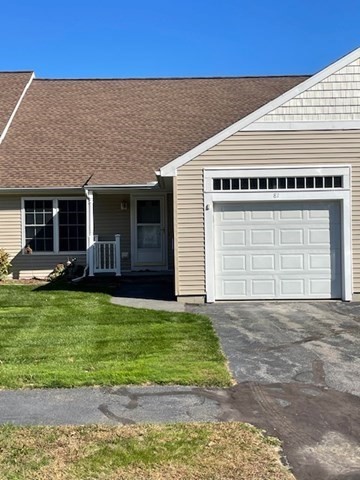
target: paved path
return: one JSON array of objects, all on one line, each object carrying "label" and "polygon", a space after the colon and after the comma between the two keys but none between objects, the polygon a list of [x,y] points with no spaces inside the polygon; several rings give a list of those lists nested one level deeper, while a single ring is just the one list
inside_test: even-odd
[{"label": "paved path", "polygon": [[148,299],[143,299],[131,297],[116,296],[111,298],[111,303],[118,305],[127,307],[147,309],[154,310],[158,310],[172,312],[184,312],[186,308],[185,304],[175,301],[164,300]]},{"label": "paved path", "polygon": [[173,276],[162,276],[154,277],[150,276],[136,277],[123,277],[121,284],[112,298],[111,303],[128,307],[175,312],[185,312],[185,304],[176,301],[174,295]]},{"label": "paved path", "polygon": [[187,308],[193,312],[206,314],[211,317],[234,376],[239,383],[237,392],[241,401],[238,405],[241,419],[253,424],[280,438],[284,443],[284,451],[299,480],[360,480],[360,303],[318,301],[314,302],[244,302],[220,303]]},{"label": "paved path", "polygon": [[189,387],[125,387],[57,389],[9,390],[0,391],[0,423],[56,425],[71,424],[85,424],[94,423],[117,424],[177,422],[196,421],[217,421],[226,419],[228,414],[227,407],[227,395],[220,390],[211,390]]},{"label": "paved path", "polygon": [[209,389],[186,387],[128,387],[94,388],[0,391],[0,423],[51,425],[103,423],[101,424],[122,424],[203,421],[241,421],[251,423],[284,440],[285,444],[285,453],[299,480],[360,480],[360,449],[358,441],[360,437],[360,406],[358,397],[319,386],[308,386],[296,383],[266,385],[252,382],[246,382],[228,389]]}]

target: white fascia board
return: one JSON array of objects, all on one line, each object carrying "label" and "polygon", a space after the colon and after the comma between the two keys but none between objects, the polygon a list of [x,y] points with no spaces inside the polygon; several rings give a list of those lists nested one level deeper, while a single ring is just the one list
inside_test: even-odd
[{"label": "white fascia board", "polygon": [[154,181],[156,182],[152,182],[145,184],[138,184],[116,185],[86,185],[84,188],[88,190],[110,190],[110,189],[114,190],[118,190],[125,189],[123,190],[135,189],[150,190],[157,189],[158,187],[158,182]]},{"label": "white fascia board", "polygon": [[26,93],[32,82],[32,81],[35,77],[35,73],[33,72],[30,77],[29,81],[28,82],[25,86],[23,91],[11,115],[10,116],[8,121],[0,137],[0,145],[4,139],[11,124],[20,105]]},{"label": "white fascia board", "polygon": [[348,54],[306,80],[253,112],[247,116],[236,122],[199,145],[182,155],[178,157],[160,169],[161,176],[176,176],[177,169],[191,160],[237,132],[244,129],[248,126],[273,110],[281,106],[288,101],[312,87],[334,73],[360,57],[360,48],[357,49]]},{"label": "white fascia board", "polygon": [[7,187],[1,188],[0,186],[0,193],[9,194],[30,193],[38,194],[42,194],[53,193],[57,191],[70,193],[73,192],[84,191],[84,187],[25,187],[27,188],[19,187]]},{"label": "white fascia board", "polygon": [[319,130],[323,131],[330,130],[355,130],[360,129],[360,120],[344,121],[339,120],[335,121],[330,120],[328,121],[309,121],[287,122],[261,122],[253,123],[244,128],[243,131],[288,131]]}]

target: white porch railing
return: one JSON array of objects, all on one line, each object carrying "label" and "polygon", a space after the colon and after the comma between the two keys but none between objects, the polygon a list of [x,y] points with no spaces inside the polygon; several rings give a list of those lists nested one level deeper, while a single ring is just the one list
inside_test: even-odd
[{"label": "white porch railing", "polygon": [[121,261],[120,236],[121,235],[117,234],[114,241],[99,241],[97,235],[94,235],[94,242],[93,246],[94,252],[93,259],[94,263],[93,272],[96,273],[114,273],[118,276],[122,275],[121,274]]}]

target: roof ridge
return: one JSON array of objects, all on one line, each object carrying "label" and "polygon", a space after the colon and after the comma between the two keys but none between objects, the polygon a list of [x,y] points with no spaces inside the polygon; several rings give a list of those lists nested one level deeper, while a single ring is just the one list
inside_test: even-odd
[{"label": "roof ridge", "polygon": [[0,70],[0,74],[5,74],[12,73],[10,74],[27,73],[34,73],[34,70]]},{"label": "roof ridge", "polygon": [[241,79],[254,79],[287,78],[310,77],[313,75],[309,74],[301,74],[295,75],[271,75],[227,76],[210,76],[188,77],[126,77],[98,78],[94,77],[82,78],[42,78],[36,77],[35,80],[38,81],[54,82],[61,81],[149,81],[188,80],[208,80]]}]

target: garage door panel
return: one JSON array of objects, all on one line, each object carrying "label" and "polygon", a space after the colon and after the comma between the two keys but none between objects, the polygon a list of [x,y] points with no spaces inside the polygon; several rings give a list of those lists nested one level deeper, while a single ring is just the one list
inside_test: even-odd
[{"label": "garage door panel", "polygon": [[246,244],[246,231],[240,230],[224,230],[222,231],[221,242],[221,246],[224,247],[232,247],[245,246]]},{"label": "garage door panel", "polygon": [[290,271],[297,270],[302,271],[304,268],[305,263],[304,258],[304,254],[294,253],[284,254],[280,253],[279,255],[280,261],[280,269],[284,271]]},{"label": "garage door panel", "polygon": [[269,279],[264,278],[260,279],[252,279],[251,282],[251,295],[255,297],[261,296],[265,294],[269,296],[270,297],[274,297],[276,293],[276,284],[275,279]]},{"label": "garage door panel", "polygon": [[246,256],[244,255],[223,255],[222,258],[222,272],[242,272],[246,271]]},{"label": "garage door panel", "polygon": [[311,279],[310,280],[310,295],[317,296],[323,296],[327,295],[331,292],[331,288],[332,284],[331,279],[325,278],[313,278]]},{"label": "garage door panel", "polygon": [[290,220],[294,220],[299,221],[297,220],[302,220],[304,217],[305,212],[303,210],[295,209],[287,209],[289,210],[284,209],[284,210],[278,212],[278,216],[280,221],[285,221],[285,223],[289,222]]},{"label": "garage door panel", "polygon": [[275,269],[275,255],[271,254],[252,254],[250,258],[251,258],[251,271],[274,271]]},{"label": "garage door panel", "polygon": [[309,254],[309,263],[308,268],[311,270],[331,270],[331,254],[330,252],[327,254]]},{"label": "garage door panel", "polygon": [[262,210],[260,209],[256,211],[249,212],[249,217],[251,221],[264,221],[269,220],[273,221],[274,219],[275,212],[274,212],[270,210]]},{"label": "garage door panel", "polygon": [[224,298],[232,299],[233,298],[246,298],[248,294],[247,289],[246,291],[247,286],[247,282],[244,280],[225,280],[221,282],[221,291]]},{"label": "garage door panel", "polygon": [[280,232],[279,245],[285,246],[288,245],[303,245],[304,241],[304,230],[302,229],[292,229],[288,228],[290,229],[281,229]]},{"label": "garage door panel", "polygon": [[308,241],[309,245],[319,245],[330,246],[330,231],[328,227],[326,228],[316,228],[312,227],[314,228],[309,229],[308,236]]},{"label": "garage door panel", "polygon": [[285,297],[289,296],[294,297],[302,297],[306,295],[305,283],[305,279],[297,278],[291,279],[280,279],[280,297]]},{"label": "garage door panel", "polygon": [[[255,299],[296,298],[341,298],[341,271],[340,212],[339,205],[335,202],[277,202],[273,204],[246,203],[226,204],[215,204],[215,268],[216,272],[215,287],[217,299],[238,299],[251,298]],[[228,207],[232,216],[224,222]],[[235,209],[242,213],[238,217]],[[237,221],[238,218],[246,220]]]}]

